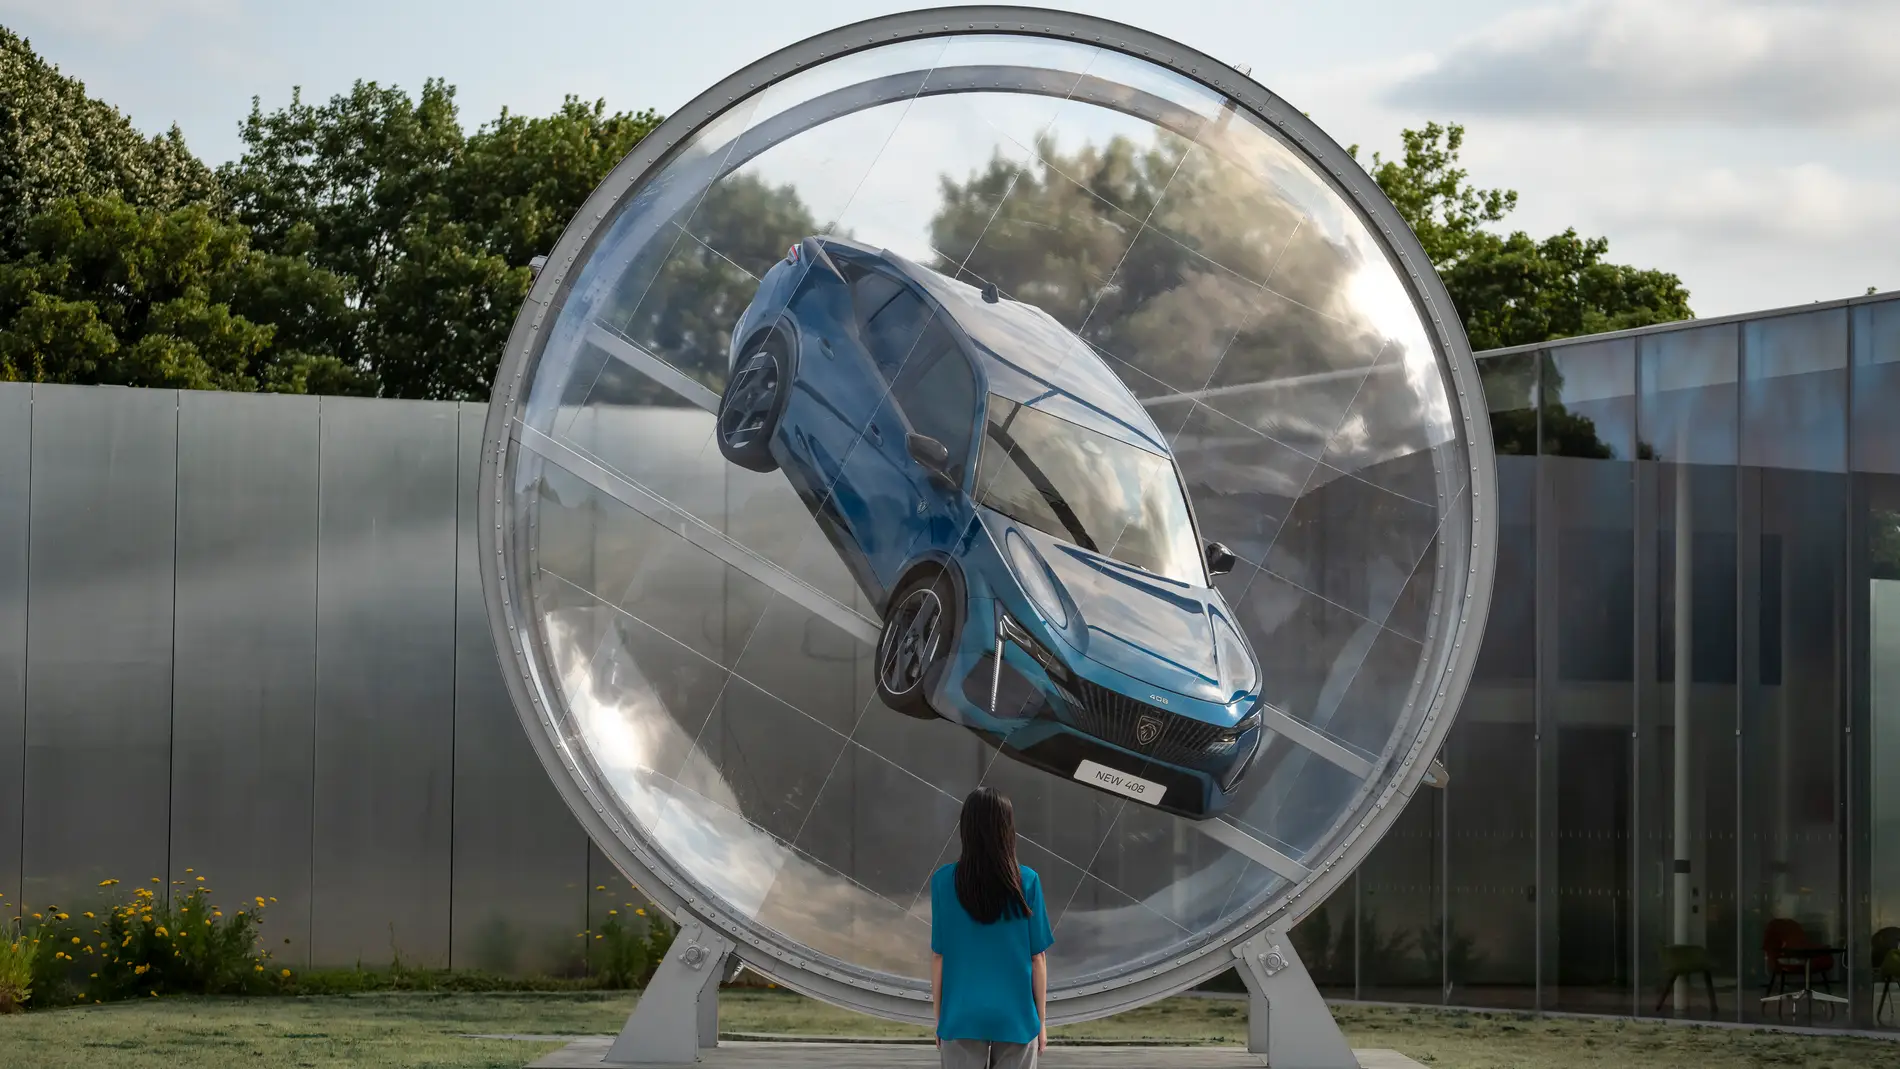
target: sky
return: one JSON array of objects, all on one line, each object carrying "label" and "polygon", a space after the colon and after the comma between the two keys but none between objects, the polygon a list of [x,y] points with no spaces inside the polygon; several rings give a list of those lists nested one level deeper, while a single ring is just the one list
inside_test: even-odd
[{"label": "sky", "polygon": [[[1610,239],[1612,260],[1679,273],[1702,317],[1900,288],[1900,3],[1895,0],[1516,0],[1337,0],[1327,4],[1253,0],[1094,0],[1089,4],[1043,1],[1144,27],[1245,69],[1344,143],[1394,152],[1400,130],[1434,120],[1467,126],[1464,162],[1477,184],[1518,190],[1520,206],[1505,224],[1541,237],[1569,226]],[[216,164],[242,152],[237,129],[256,96],[267,110],[288,102],[293,86],[321,100],[363,79],[415,89],[432,76],[455,85],[464,123],[473,127],[502,111],[547,114],[569,93],[619,109],[669,112],[742,65],[827,28],[917,5],[861,0],[717,0],[658,4],[643,0],[554,0],[506,4],[490,0],[331,0],[319,5],[249,0],[0,0],[0,21],[151,133],[178,124],[197,153]]]}]

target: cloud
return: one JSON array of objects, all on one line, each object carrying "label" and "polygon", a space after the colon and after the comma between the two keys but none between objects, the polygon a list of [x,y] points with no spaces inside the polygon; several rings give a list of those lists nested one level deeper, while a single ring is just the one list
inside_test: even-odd
[{"label": "cloud", "polygon": [[1850,176],[1818,162],[1741,172],[1725,166],[1686,173],[1644,197],[1614,198],[1597,208],[1604,219],[1621,226],[1676,232],[1685,237],[1712,243],[1775,247],[1863,247],[1876,235],[1900,236],[1900,183]]},{"label": "cloud", "polygon": [[0,0],[0,16],[23,27],[63,33],[104,35],[122,40],[139,39],[163,22],[197,20],[234,15],[241,5],[239,0],[56,0]]},{"label": "cloud", "polygon": [[1584,0],[1513,14],[1448,48],[1429,67],[1393,81],[1383,96],[1387,105],[1447,110],[1478,116],[1710,122],[1741,125],[1769,123],[1833,125],[1900,120],[1900,4],[1862,0],[1813,0],[1803,3],[1756,0]]}]

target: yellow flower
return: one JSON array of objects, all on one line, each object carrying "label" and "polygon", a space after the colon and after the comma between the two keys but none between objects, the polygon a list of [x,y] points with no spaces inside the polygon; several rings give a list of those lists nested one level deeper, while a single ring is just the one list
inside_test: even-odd
[{"label": "yellow flower", "polygon": [[607,890],[605,885],[597,885],[596,890],[601,891]]},{"label": "yellow flower", "polygon": [[264,967],[260,964],[254,966],[254,971],[260,973],[264,971]]},{"label": "yellow flower", "polygon": [[194,868],[188,868],[184,870],[187,874],[194,872]]},{"label": "yellow flower", "polygon": [[[205,878],[202,876],[195,877],[196,882],[203,882]],[[188,872],[191,870],[187,870]]]},{"label": "yellow flower", "polygon": [[69,919],[69,915],[63,912],[56,915],[56,919],[63,922]]},{"label": "yellow flower", "polygon": [[162,883],[161,878],[156,876],[151,878],[151,883]]},{"label": "yellow flower", "polygon": [[39,913],[33,913],[33,918],[37,920],[42,919],[42,915]]},{"label": "yellow flower", "polygon": [[100,882],[98,886],[103,887],[107,887],[115,885],[119,882],[117,879],[108,879]]},{"label": "yellow flower", "polygon": [[135,975],[142,975],[149,970],[150,966],[142,963],[135,968]]},{"label": "yellow flower", "polygon": [[274,896],[269,898],[269,902],[276,903],[278,900]]},{"label": "yellow flower", "polygon": [[594,939],[599,940],[604,939],[604,935],[596,935]]},{"label": "yellow flower", "polygon": [[222,918],[223,916],[222,911],[214,910],[213,916],[217,918]]},{"label": "yellow flower", "polygon": [[640,916],[646,916],[645,910],[643,908],[635,909],[636,914]]},{"label": "yellow flower", "polygon": [[289,978],[291,975],[291,970],[287,969],[282,969],[280,975],[284,978]]},{"label": "yellow flower", "polygon": [[151,997],[157,998],[158,994],[155,990],[151,990],[150,993]]},{"label": "yellow flower", "polygon": [[82,915],[88,919],[96,919],[94,912],[88,911]]},{"label": "yellow flower", "polygon": [[608,913],[609,916],[618,916],[618,910],[609,910]]},{"label": "yellow flower", "polygon": [[264,897],[259,896],[255,898],[255,902],[258,908],[262,908],[266,905]]},{"label": "yellow flower", "polygon": [[165,937],[169,935],[168,930],[162,925],[156,928],[156,936]]}]

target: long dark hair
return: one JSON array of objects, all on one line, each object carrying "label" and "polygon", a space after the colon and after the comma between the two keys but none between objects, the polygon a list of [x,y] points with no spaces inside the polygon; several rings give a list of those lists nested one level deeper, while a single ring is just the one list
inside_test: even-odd
[{"label": "long dark hair", "polygon": [[1029,913],[1016,856],[1013,808],[1008,798],[991,787],[979,787],[967,796],[960,814],[961,855],[955,867],[954,880],[958,901],[972,918],[982,925],[1013,917],[1027,917]]}]

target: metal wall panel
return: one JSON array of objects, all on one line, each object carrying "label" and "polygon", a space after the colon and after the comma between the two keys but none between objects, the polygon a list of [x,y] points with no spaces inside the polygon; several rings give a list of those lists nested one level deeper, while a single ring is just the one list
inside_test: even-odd
[{"label": "metal wall panel", "polygon": [[202,874],[226,909],[261,895],[279,898],[266,913],[264,941],[288,965],[308,963],[311,808],[317,600],[318,406],[316,398],[188,392],[180,395],[179,423],[171,878],[188,882]]},{"label": "metal wall panel", "polygon": [[24,901],[75,907],[98,898],[100,880],[110,877],[136,884],[165,874],[169,826],[174,532],[178,393],[36,385],[32,434],[25,783],[22,860]]},{"label": "metal wall panel", "polygon": [[446,965],[449,956],[458,446],[458,410],[454,404],[328,399],[321,401],[315,760],[312,884],[312,964],[386,965],[397,952],[407,964]]},{"label": "metal wall panel", "polygon": [[554,788],[523,731],[502,678],[486,612],[477,556],[476,502],[486,406],[465,403],[460,410],[460,472],[456,557],[453,905],[452,965],[508,973],[578,974],[583,967],[585,947],[575,934],[587,928],[588,839]]},{"label": "metal wall panel", "polygon": [[31,439],[31,385],[19,383],[0,383],[0,896],[0,918],[11,916],[21,897],[21,844],[25,727],[25,662],[27,638],[27,582]]}]

